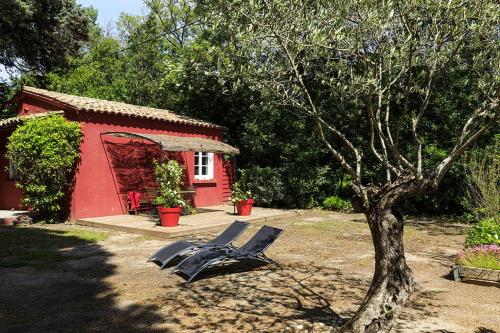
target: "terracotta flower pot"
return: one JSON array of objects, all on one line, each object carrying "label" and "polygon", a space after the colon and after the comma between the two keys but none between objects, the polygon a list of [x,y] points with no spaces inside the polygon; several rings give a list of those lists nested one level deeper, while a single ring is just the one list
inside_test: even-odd
[{"label": "terracotta flower pot", "polygon": [[246,216],[251,215],[251,211],[253,206],[254,200],[255,199],[251,198],[249,199],[243,200],[237,203],[236,206],[238,215],[242,216]]},{"label": "terracotta flower pot", "polygon": [[161,226],[166,227],[174,227],[178,225],[179,220],[182,209],[179,205],[179,207],[175,207],[169,208],[159,206],[161,207],[157,207],[158,212],[160,217],[160,222]]}]

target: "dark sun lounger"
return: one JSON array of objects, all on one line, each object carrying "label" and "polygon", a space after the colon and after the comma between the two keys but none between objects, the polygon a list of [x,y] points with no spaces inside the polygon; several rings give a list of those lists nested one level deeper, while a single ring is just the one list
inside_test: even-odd
[{"label": "dark sun lounger", "polygon": [[159,250],[148,259],[148,262],[154,262],[163,269],[171,260],[178,256],[186,253],[190,251],[205,249],[216,247],[230,246],[232,242],[236,239],[247,229],[250,224],[248,222],[238,221],[234,221],[227,229],[214,239],[206,243],[197,243],[185,241],[178,241],[164,247]]},{"label": "dark sun lounger", "polygon": [[279,237],[284,230],[267,226],[263,226],[249,241],[242,246],[238,248],[231,246],[215,248],[209,248],[196,253],[183,260],[173,269],[172,273],[183,273],[187,278],[187,285],[201,272],[205,269],[230,260],[244,261],[245,260],[254,260],[263,262],[267,264],[273,261],[264,255],[264,251]]}]

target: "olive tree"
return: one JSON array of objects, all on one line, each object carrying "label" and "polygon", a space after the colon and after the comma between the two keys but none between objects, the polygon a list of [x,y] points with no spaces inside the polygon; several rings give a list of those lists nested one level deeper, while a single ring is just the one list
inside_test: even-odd
[{"label": "olive tree", "polygon": [[[350,175],[355,203],[365,214],[371,231],[375,254],[375,267],[371,287],[357,312],[340,330],[344,332],[378,332],[389,331],[405,303],[414,290],[414,277],[405,260],[403,237],[404,218],[395,208],[404,201],[435,191],[446,173],[457,159],[480,135],[498,124],[498,50],[498,7],[495,1],[453,1],[427,0],[399,1],[341,0],[337,1],[279,0],[216,0],[199,2],[207,16],[207,22],[229,38],[226,46],[232,59],[231,70],[269,98],[269,102],[278,104],[315,125],[315,131],[332,157]],[[436,114],[433,97],[436,89],[446,90],[435,82],[446,82],[448,74],[460,72],[467,80],[465,86],[471,96],[460,110],[451,110],[446,114]],[[439,142],[429,142],[425,131],[432,131],[433,122],[442,122],[452,118],[463,119],[450,146],[442,147]],[[434,146],[443,148],[445,152],[438,163],[430,163],[425,150]]]}]

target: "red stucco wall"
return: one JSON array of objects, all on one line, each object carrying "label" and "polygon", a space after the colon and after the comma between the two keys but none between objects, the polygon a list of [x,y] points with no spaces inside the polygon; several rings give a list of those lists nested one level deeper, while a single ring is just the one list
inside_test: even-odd
[{"label": "red stucco wall", "polygon": [[61,108],[50,104],[35,100],[31,99],[27,99],[29,100],[24,100],[19,103],[18,105],[18,109],[17,110],[19,115],[26,115],[45,112],[50,111],[57,111],[61,110]]},{"label": "red stucco wall", "polygon": [[[181,136],[195,136],[221,140],[221,130],[182,125],[136,118],[128,118],[120,116],[99,114],[87,112],[79,112],[77,120],[82,124],[83,135],[83,142],[81,146],[81,160],[77,172],[76,182],[72,196],[71,219],[125,214],[127,213],[124,200],[125,193],[120,193],[105,150],[105,144],[101,138],[101,133],[112,131],[126,131],[139,133],[162,134]],[[186,162],[188,177],[188,182],[196,188],[196,194],[194,200],[195,206],[201,206],[214,205],[222,203],[222,159],[217,153],[214,159],[214,181],[194,181],[194,153],[184,152],[182,157]]]},{"label": "red stucco wall", "polygon": [[[105,145],[101,138],[101,133],[113,131],[175,135],[176,136],[195,136],[219,140],[222,140],[222,130],[188,125],[175,124],[162,121],[157,121],[91,112],[69,110],[65,114],[68,119],[80,122],[83,133],[83,141],[81,147],[81,158],[77,170],[69,210],[71,220],[90,217],[127,214],[125,203],[125,193],[120,193],[105,150]],[[193,201],[196,207],[220,204],[227,198],[227,177],[224,173],[226,169],[222,164],[222,157],[218,154],[214,155],[214,179],[209,181],[194,181],[194,152],[183,152],[182,156],[186,164],[188,185],[193,185],[197,191]],[[20,200],[19,191],[14,187],[12,182],[6,183],[7,175],[0,171],[0,186],[0,209],[10,208]],[[25,97],[19,101],[19,111],[25,114],[54,110],[61,110],[60,106],[56,107]],[[0,149],[4,149],[5,144],[1,141],[3,136],[0,132]],[[1,155],[0,160],[0,165],[6,164]]]}]

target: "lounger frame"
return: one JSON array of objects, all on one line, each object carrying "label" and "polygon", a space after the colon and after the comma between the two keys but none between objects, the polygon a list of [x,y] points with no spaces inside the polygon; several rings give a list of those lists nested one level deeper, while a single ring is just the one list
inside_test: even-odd
[{"label": "lounger frame", "polygon": [[[186,243],[190,243],[190,245],[174,253],[165,259],[161,261],[156,258],[159,253],[177,243],[178,242],[173,243],[161,248],[152,255],[147,261],[148,262],[156,261],[161,263],[160,269],[164,269],[174,258],[185,255],[189,255],[195,252],[204,250],[217,248],[232,247],[232,243],[250,226],[250,223],[243,221],[234,221],[230,226],[223,231],[220,235],[206,243],[202,243],[201,241],[195,242],[191,242],[185,241]],[[217,243],[217,240],[232,227],[233,227],[236,222],[244,226],[239,231],[239,232],[233,235],[232,235],[231,239],[227,239],[224,243]]]},{"label": "lounger frame", "polygon": [[[285,230],[281,230],[274,238],[271,243],[270,242],[261,250],[255,255],[251,254],[247,251],[243,252],[239,250],[246,246],[244,245],[239,248],[235,248],[234,246],[229,246],[217,248],[211,250],[219,251],[221,252],[220,256],[212,259],[201,265],[190,275],[188,277],[186,284],[190,284],[196,276],[204,270],[210,267],[233,260],[237,261],[252,260],[258,261],[262,262],[266,264],[274,263],[274,261],[266,256],[264,253],[276,240],[283,232]],[[185,261],[192,257],[187,257],[180,262],[172,269],[171,274],[180,272],[182,273],[179,269]],[[199,253],[205,251],[210,251],[211,249],[202,250],[196,253]]]}]

